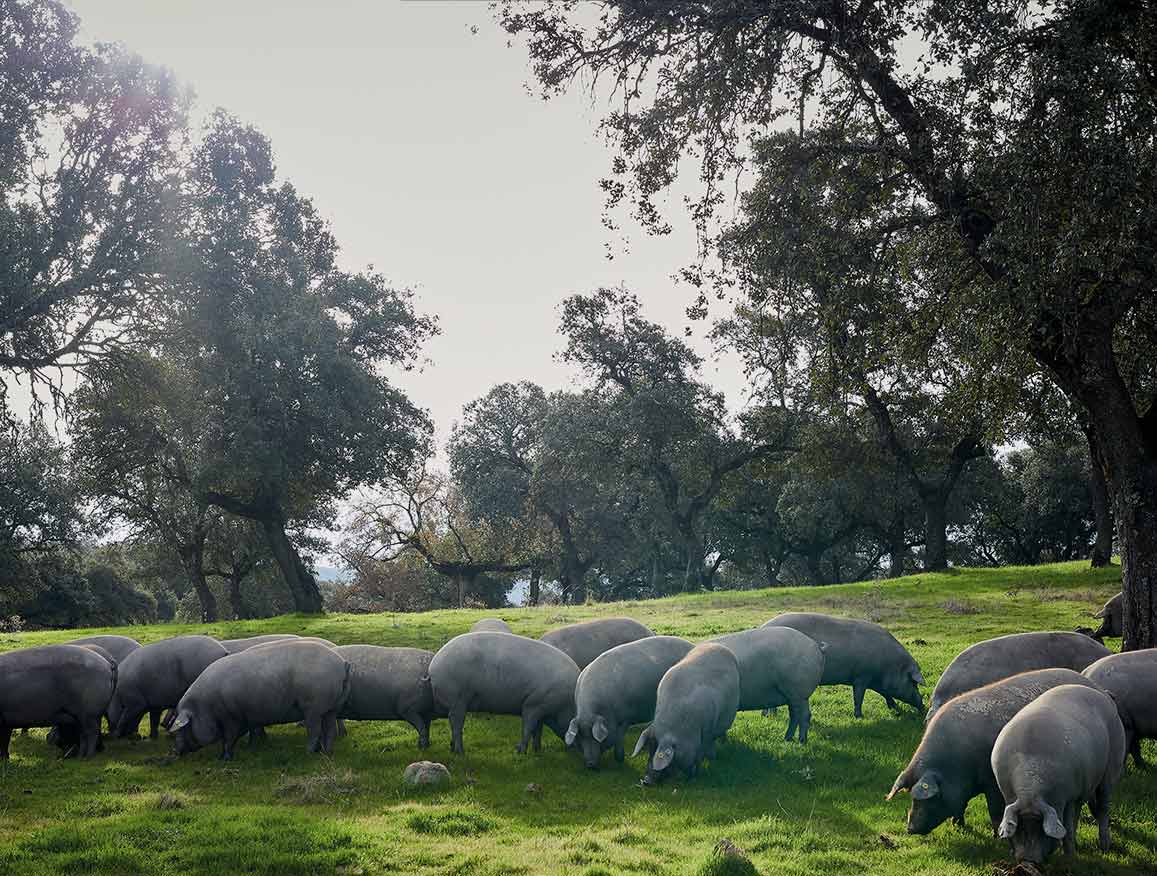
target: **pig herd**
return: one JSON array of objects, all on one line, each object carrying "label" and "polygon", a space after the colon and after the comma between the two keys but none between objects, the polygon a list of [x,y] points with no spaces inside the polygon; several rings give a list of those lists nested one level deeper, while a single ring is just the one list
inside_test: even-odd
[{"label": "pig herd", "polygon": [[[113,739],[135,735],[146,713],[153,738],[164,725],[181,755],[218,742],[227,760],[244,734],[255,744],[270,725],[295,723],[305,727],[309,751],[330,753],[347,720],[406,720],[417,732],[419,749],[428,747],[431,720],[448,718],[453,752],[465,753],[464,726],[471,712],[520,716],[518,751],[539,750],[544,726],[581,753],[586,766],[595,770],[608,750],[622,763],[629,727],[644,724],[632,755],[647,754],[646,785],[679,771],[690,779],[716,752],[739,711],[788,708],[786,739],[806,743],[811,720],[810,697],[819,685],[849,685],[857,718],[867,690],[876,691],[893,710],[903,703],[923,711],[923,674],[911,654],[879,624],[812,613],[781,614],[762,626],[697,643],[654,632],[630,618],[599,619],[551,630],[539,640],[517,635],[499,618],[485,619],[435,652],[412,648],[348,645],[287,634],[227,640],[189,634],[142,646],[126,636],[97,636],[0,654],[0,757],[7,758],[13,729],[50,727],[48,740],[70,756],[89,757],[102,748],[101,723],[106,717]],[[1038,632],[1009,635],[977,643],[959,654],[940,677],[930,698],[923,738],[887,796],[909,793],[908,831],[925,835],[950,818],[961,824],[968,801],[983,794],[994,833],[1009,841],[1016,859],[1038,864],[1059,845],[1072,854],[1078,814],[1086,803],[1098,822],[1102,850],[1109,845],[1109,804],[1129,752],[1141,766],[1140,739],[1157,737],[1157,650],[1116,654],[1080,633]]]}]

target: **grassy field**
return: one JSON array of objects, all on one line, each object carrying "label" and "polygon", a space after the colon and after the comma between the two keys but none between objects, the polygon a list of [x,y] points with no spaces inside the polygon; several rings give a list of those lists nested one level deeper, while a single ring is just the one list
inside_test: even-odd
[{"label": "grassy field", "polygon": [[[574,874],[697,874],[711,862],[714,844],[724,837],[746,851],[760,874],[992,874],[1008,867],[1005,848],[990,837],[981,797],[972,802],[965,829],[944,825],[928,838],[905,834],[906,802],[883,799],[920,738],[923,722],[912,710],[894,717],[873,692],[866,697],[864,720],[853,720],[850,688],[821,688],[813,699],[813,731],[807,746],[782,742],[787,710],[771,718],[742,713],[717,760],[694,781],[641,788],[642,758],[590,772],[548,730],[541,755],[517,756],[518,718],[470,716],[465,730],[466,756],[450,755],[448,724],[436,722],[428,755],[419,755],[414,730],[401,723],[353,723],[331,759],[306,755],[304,732],[291,726],[272,731],[267,745],[223,764],[213,749],[175,760],[167,740],[115,741],[89,761],[61,761],[39,731],[13,741],[11,762],[0,767],[0,873],[7,874],[346,874]],[[706,594],[637,603],[501,611],[516,632],[535,636],[550,627],[596,616],[629,614],[661,633],[697,638],[758,625],[784,609],[818,610],[874,620],[888,627],[917,657],[931,686],[952,657],[971,642],[1008,632],[1079,627],[1119,586],[1119,569],[1090,571],[1083,563],[1017,569],[965,570],[857,585]],[[289,617],[197,627],[155,626],[122,630],[144,642],[194,630],[224,637],[291,631],[334,640],[435,648],[484,614],[476,611],[445,611],[416,615]],[[1050,871],[1119,875],[1157,872],[1157,777],[1129,766],[1113,803],[1113,850],[1101,856],[1086,812],[1072,870],[1056,855]],[[454,774],[445,790],[407,788],[400,779],[407,763],[427,757],[445,762]],[[0,636],[0,650],[64,640],[81,634],[75,631]]]}]

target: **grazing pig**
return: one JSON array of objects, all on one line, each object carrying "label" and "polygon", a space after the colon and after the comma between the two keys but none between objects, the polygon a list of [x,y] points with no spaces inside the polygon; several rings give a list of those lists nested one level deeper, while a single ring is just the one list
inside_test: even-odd
[{"label": "grazing pig", "polygon": [[579,674],[575,690],[576,715],[566,732],[565,741],[568,746],[580,744],[587,768],[597,769],[603,752],[613,747],[616,761],[624,761],[624,737],[629,725],[652,721],[655,712],[657,689],[663,675],[693,648],[693,643],[681,638],[670,636],[651,636],[611,648],[600,655]]},{"label": "grazing pig", "polygon": [[705,642],[694,647],[684,658],[665,673],[658,686],[654,721],[641,733],[632,756],[636,756],[645,749],[649,755],[644,784],[656,784],[675,768],[681,769],[688,779],[693,779],[702,761],[716,757],[716,741],[725,737],[737,713],[741,688],[739,664],[733,652],[725,646],[712,642]]},{"label": "grazing pig", "polygon": [[1107,691],[1115,700],[1126,730],[1128,748],[1138,767],[1146,767],[1140,748],[1140,739],[1157,738],[1157,649],[1144,649],[1105,656],[1084,669],[1083,675]]},{"label": "grazing pig", "polygon": [[200,634],[170,638],[144,646],[130,654],[118,669],[118,683],[107,712],[113,736],[120,738],[136,732],[142,716],[148,711],[150,718],[150,738],[156,738],[162,712],[175,706],[188,688],[207,666],[228,655],[226,649],[215,639]]},{"label": "grazing pig", "polygon": [[1106,602],[1100,611],[1092,616],[1102,620],[1100,627],[1090,635],[1098,640],[1107,637],[1121,638],[1123,634],[1123,604],[1124,598],[1123,593],[1119,593]]},{"label": "grazing pig", "polygon": [[221,758],[230,761],[237,738],[251,728],[302,721],[308,732],[308,751],[330,754],[337,734],[336,719],[350,692],[351,665],[332,649],[314,642],[288,641],[271,648],[252,648],[223,658],[210,665],[185,692],[177,706],[171,727],[178,755],[189,753],[220,739],[222,747]]},{"label": "grazing pig", "polygon": [[337,717],[356,720],[405,720],[417,730],[420,749],[428,748],[430,721],[437,716],[430,684],[426,681],[433,652],[407,647],[384,647],[369,645],[345,645],[333,650],[351,665],[350,694]]},{"label": "grazing pig", "polygon": [[739,710],[769,710],[785,704],[789,707],[789,721],[785,741],[791,741],[798,727],[799,743],[806,744],[811,715],[809,699],[823,676],[826,644],[817,642],[808,636],[790,627],[762,627],[716,637],[710,640],[728,647],[735,655],[739,664],[741,685]]},{"label": "grazing pig", "polygon": [[471,632],[499,632],[512,633],[513,631],[509,625],[503,620],[499,618],[484,618],[474,623],[469,630]]},{"label": "grazing pig", "polygon": [[117,667],[91,649],[72,645],[53,645],[22,649],[0,654],[0,759],[7,761],[12,730],[33,727],[61,727],[64,733],[72,738],[79,757],[89,757],[98,750],[101,718],[117,684]]},{"label": "grazing pig", "polygon": [[[46,736],[46,742],[50,745],[56,746],[63,752],[65,757],[80,750],[81,736],[79,725],[73,724],[55,725]],[[91,643],[76,645],[97,654],[109,663],[115,671],[118,663],[107,650],[99,645]],[[103,751],[103,743],[98,733],[96,751]]]},{"label": "grazing pig", "polygon": [[1115,705],[1108,694],[1089,686],[1063,685],[1047,691],[1016,714],[998,735],[991,756],[991,766],[1006,805],[998,830],[999,836],[1010,841],[1016,861],[1040,865],[1061,840],[1066,855],[1073,855],[1080,807],[1087,802],[1098,824],[1100,850],[1107,851],[1110,843],[1109,822],[1110,797],[1123,769],[1125,753],[1125,733]]},{"label": "grazing pig", "polygon": [[951,662],[938,681],[929,702],[927,721],[952,697],[1022,672],[1048,668],[1065,668],[1080,672],[1093,662],[1110,653],[1108,649],[1084,635],[1072,632],[1029,632],[1002,636],[977,643],[964,650]]},{"label": "grazing pig", "polygon": [[909,652],[883,627],[867,621],[834,617],[818,613],[791,612],[779,615],[762,626],[767,627],[791,627],[826,645],[822,685],[852,685],[855,718],[862,718],[862,703],[866,690],[874,690],[883,696],[888,707],[897,711],[896,699],[920,710],[924,706],[918,687],[925,683],[920,668]]},{"label": "grazing pig", "polygon": [[1046,691],[1062,685],[1096,686],[1086,678],[1073,670],[1055,668],[1022,673],[965,693],[949,701],[927,725],[922,739],[906,768],[899,775],[886,799],[891,800],[900,792],[911,791],[911,807],[907,817],[907,831],[912,834],[928,834],[950,817],[963,825],[965,809],[973,797],[984,793],[993,830],[999,826],[1005,804],[991,767],[991,756],[994,743],[1001,730],[1019,711]]},{"label": "grazing pig", "polygon": [[569,655],[581,669],[585,668],[601,654],[616,646],[654,635],[652,631],[642,624],[630,618],[606,618],[572,624],[546,632],[540,637],[541,641],[551,645]]},{"label": "grazing pig", "polygon": [[546,725],[562,739],[575,713],[574,698],[579,669],[567,654],[541,641],[505,633],[479,632],[459,635],[445,644],[430,661],[429,676],[436,708],[450,719],[453,752],[464,753],[462,731],[467,712],[521,715],[522,735],[516,751],[523,753],[532,741],[535,752],[541,749],[542,725]]},{"label": "grazing pig", "polygon": [[229,654],[238,653],[252,647],[273,642],[292,640],[297,640],[301,637],[294,634],[267,634],[244,638],[225,640],[221,640],[221,644]]},{"label": "grazing pig", "polygon": [[130,637],[117,635],[96,635],[72,640],[66,644],[76,645],[96,645],[102,648],[119,664],[123,662],[128,655],[141,647],[140,643]]}]

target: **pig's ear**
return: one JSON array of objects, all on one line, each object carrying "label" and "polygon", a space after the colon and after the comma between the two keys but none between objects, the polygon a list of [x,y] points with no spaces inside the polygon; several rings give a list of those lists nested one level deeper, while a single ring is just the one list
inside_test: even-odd
[{"label": "pig's ear", "polygon": [[1007,840],[1011,839],[1015,834],[1018,824],[1017,803],[1014,801],[1005,808],[1003,817],[998,829],[998,834],[1000,838]]},{"label": "pig's ear", "polygon": [[638,756],[645,748],[652,735],[652,731],[651,726],[649,726],[643,730],[639,737],[631,756],[634,757]]},{"label": "pig's ear", "polygon": [[175,718],[168,727],[171,732],[175,732],[188,725],[190,721],[190,716],[188,712],[180,712]]},{"label": "pig's ear", "polygon": [[922,686],[925,684],[925,680],[920,669],[916,666],[910,673],[911,680],[918,686]]},{"label": "pig's ear", "polygon": [[915,782],[909,776],[908,770],[906,769],[898,775],[890,791],[885,798],[888,801],[892,800],[896,794],[910,790]]},{"label": "pig's ear", "polygon": [[918,800],[927,800],[939,794],[940,790],[936,774],[932,772],[925,772],[912,787],[911,792],[913,799]]},{"label": "pig's ear", "polygon": [[1044,833],[1051,838],[1059,840],[1066,836],[1066,829],[1062,824],[1055,809],[1050,805],[1042,801],[1038,804],[1042,817]]},{"label": "pig's ear", "polygon": [[569,725],[564,738],[564,742],[568,747],[573,745],[577,737],[579,730],[579,726],[577,718],[572,719]]},{"label": "pig's ear", "polygon": [[604,717],[600,715],[597,717],[592,726],[592,735],[595,740],[600,743],[604,742],[609,736],[608,728]]},{"label": "pig's ear", "polygon": [[660,771],[667,768],[673,760],[675,752],[673,746],[668,745],[663,748],[656,751],[652,759],[652,768],[656,771]]}]

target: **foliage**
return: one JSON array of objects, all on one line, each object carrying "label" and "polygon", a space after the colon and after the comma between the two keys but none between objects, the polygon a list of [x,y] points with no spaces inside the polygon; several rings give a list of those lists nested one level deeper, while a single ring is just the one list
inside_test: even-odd
[{"label": "foliage", "polygon": [[152,334],[154,310],[162,307],[166,289],[161,271],[177,217],[173,211],[178,152],[182,144],[188,98],[176,86],[171,75],[112,45],[86,49],[73,45],[77,25],[74,16],[55,0],[13,0],[0,7],[0,50],[6,59],[0,77],[0,378],[0,398],[18,372],[51,391],[56,402],[63,399],[58,367],[82,367]]},{"label": "foliage", "polygon": [[[700,193],[688,201],[706,255],[718,243],[715,224],[728,182],[747,166],[755,140],[791,125],[798,143],[775,159],[789,192],[808,198],[808,168],[826,159],[881,181],[880,168],[893,168],[885,186],[856,185],[852,201],[880,236],[890,229],[917,235],[921,264],[936,267],[944,314],[968,330],[942,335],[954,344],[954,357],[981,374],[987,361],[1015,382],[1028,356],[1082,409],[1115,502],[1121,543],[1129,648],[1157,644],[1157,425],[1155,289],[1157,250],[1150,243],[1157,202],[1157,92],[1152,88],[1155,44],[1152,11],[1147,3],[1073,0],[1039,7],[1012,0],[977,7],[938,3],[858,4],[797,2],[757,5],[741,0],[708,4],[607,2],[593,16],[580,4],[536,4],[507,0],[498,6],[498,19],[508,33],[525,37],[536,78],[550,96],[583,76],[608,85],[615,97],[601,127],[618,149],[605,186],[610,207],[629,203],[645,228],[662,234],[668,229],[657,196],[673,187],[684,157],[699,163]],[[694,266],[685,275],[700,286],[699,314],[705,312],[711,278]],[[841,231],[838,211],[823,220],[832,233]]]}]

